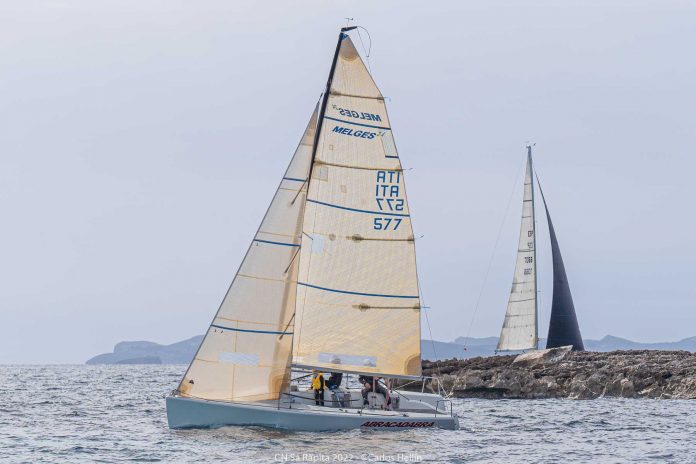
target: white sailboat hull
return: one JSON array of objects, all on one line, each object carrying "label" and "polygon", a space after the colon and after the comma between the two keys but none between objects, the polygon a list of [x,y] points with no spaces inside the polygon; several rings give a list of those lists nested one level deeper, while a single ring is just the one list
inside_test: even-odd
[{"label": "white sailboat hull", "polygon": [[345,408],[346,409],[305,405],[281,406],[274,402],[251,404],[233,403],[169,396],[166,401],[168,423],[170,428],[203,428],[233,425],[251,425],[302,431],[326,431],[331,430],[370,429],[435,428],[454,430],[459,428],[458,416],[443,412],[424,413]]}]

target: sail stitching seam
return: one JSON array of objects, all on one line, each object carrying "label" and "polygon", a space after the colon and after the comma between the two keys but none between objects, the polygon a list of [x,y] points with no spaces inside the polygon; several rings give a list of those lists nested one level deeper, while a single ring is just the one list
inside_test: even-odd
[{"label": "sail stitching seam", "polygon": [[333,292],[340,293],[357,295],[364,296],[369,296],[391,298],[401,298],[418,299],[420,296],[400,295],[377,294],[358,292],[350,291],[334,289],[323,287],[301,282],[298,282],[298,285],[300,285],[316,289]]},{"label": "sail stitching seam", "polygon": [[231,328],[214,324],[211,324],[211,327],[219,328],[220,329],[234,331],[243,332],[258,333],[265,334],[288,335],[292,335],[294,332],[271,331],[265,331],[246,329]]},{"label": "sail stitching seam", "polygon": [[252,241],[263,243],[277,245],[292,247],[300,247],[300,245],[298,244],[287,243],[271,241],[259,239],[255,239]]},{"label": "sail stitching seam", "polygon": [[327,203],[311,199],[307,199],[307,201],[318,204],[335,208],[356,212],[379,215],[395,216],[402,217],[410,217],[410,214],[392,213],[379,211],[375,211],[363,210]]},{"label": "sail stitching seam", "polygon": [[[386,171],[403,172],[403,168],[399,167],[394,168],[392,167],[378,167],[356,166],[346,165],[327,162],[322,160],[317,159],[315,162],[316,165],[321,165],[341,168],[352,169],[364,170],[381,171]],[[397,155],[396,159],[399,159]]]},{"label": "sail stitching seam", "polygon": [[323,117],[326,119],[348,124],[371,128],[386,130],[392,130],[391,128],[387,127],[372,125],[361,123],[345,120],[340,119],[328,116]]}]

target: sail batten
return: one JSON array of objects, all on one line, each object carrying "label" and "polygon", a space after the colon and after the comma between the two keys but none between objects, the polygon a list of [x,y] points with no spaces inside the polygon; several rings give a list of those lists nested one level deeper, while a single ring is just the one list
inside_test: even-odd
[{"label": "sail batten", "polygon": [[[397,154],[383,98],[349,37],[345,34],[339,44],[320,117],[323,124],[317,134],[302,228],[293,347],[293,364],[335,371],[370,373],[386,376],[420,375],[420,299],[417,280],[413,234],[402,169]],[[405,301],[414,303],[405,309]]]},{"label": "sail batten", "polygon": [[514,275],[505,317],[496,351],[528,350],[537,348],[538,340],[537,279],[536,246],[536,236],[534,216],[534,199],[533,170],[531,150],[528,146],[528,152],[524,184],[524,189],[522,205],[521,224]]}]

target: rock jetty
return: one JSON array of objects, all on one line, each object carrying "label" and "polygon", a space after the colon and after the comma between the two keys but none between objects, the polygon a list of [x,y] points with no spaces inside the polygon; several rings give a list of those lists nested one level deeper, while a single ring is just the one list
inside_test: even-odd
[{"label": "rock jetty", "polygon": [[423,361],[423,375],[439,377],[443,388],[455,397],[466,398],[492,398],[530,399],[553,398],[590,399],[605,397],[672,399],[696,399],[696,353],[677,351],[638,350],[603,352],[571,352],[568,346],[518,355],[480,357],[462,360],[455,359],[435,362]]}]

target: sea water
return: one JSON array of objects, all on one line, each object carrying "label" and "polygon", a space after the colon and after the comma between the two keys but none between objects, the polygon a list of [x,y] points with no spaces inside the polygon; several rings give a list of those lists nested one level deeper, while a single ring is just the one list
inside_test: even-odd
[{"label": "sea water", "polygon": [[454,409],[460,415],[461,430],[362,430],[317,433],[295,432],[255,427],[229,427],[199,430],[171,430],[167,427],[164,396],[176,386],[185,368],[181,365],[115,366],[62,365],[58,366],[0,366],[0,462],[391,462],[499,462],[503,463],[638,462],[696,462],[696,402],[684,401],[616,399],[584,400],[455,400]]}]

